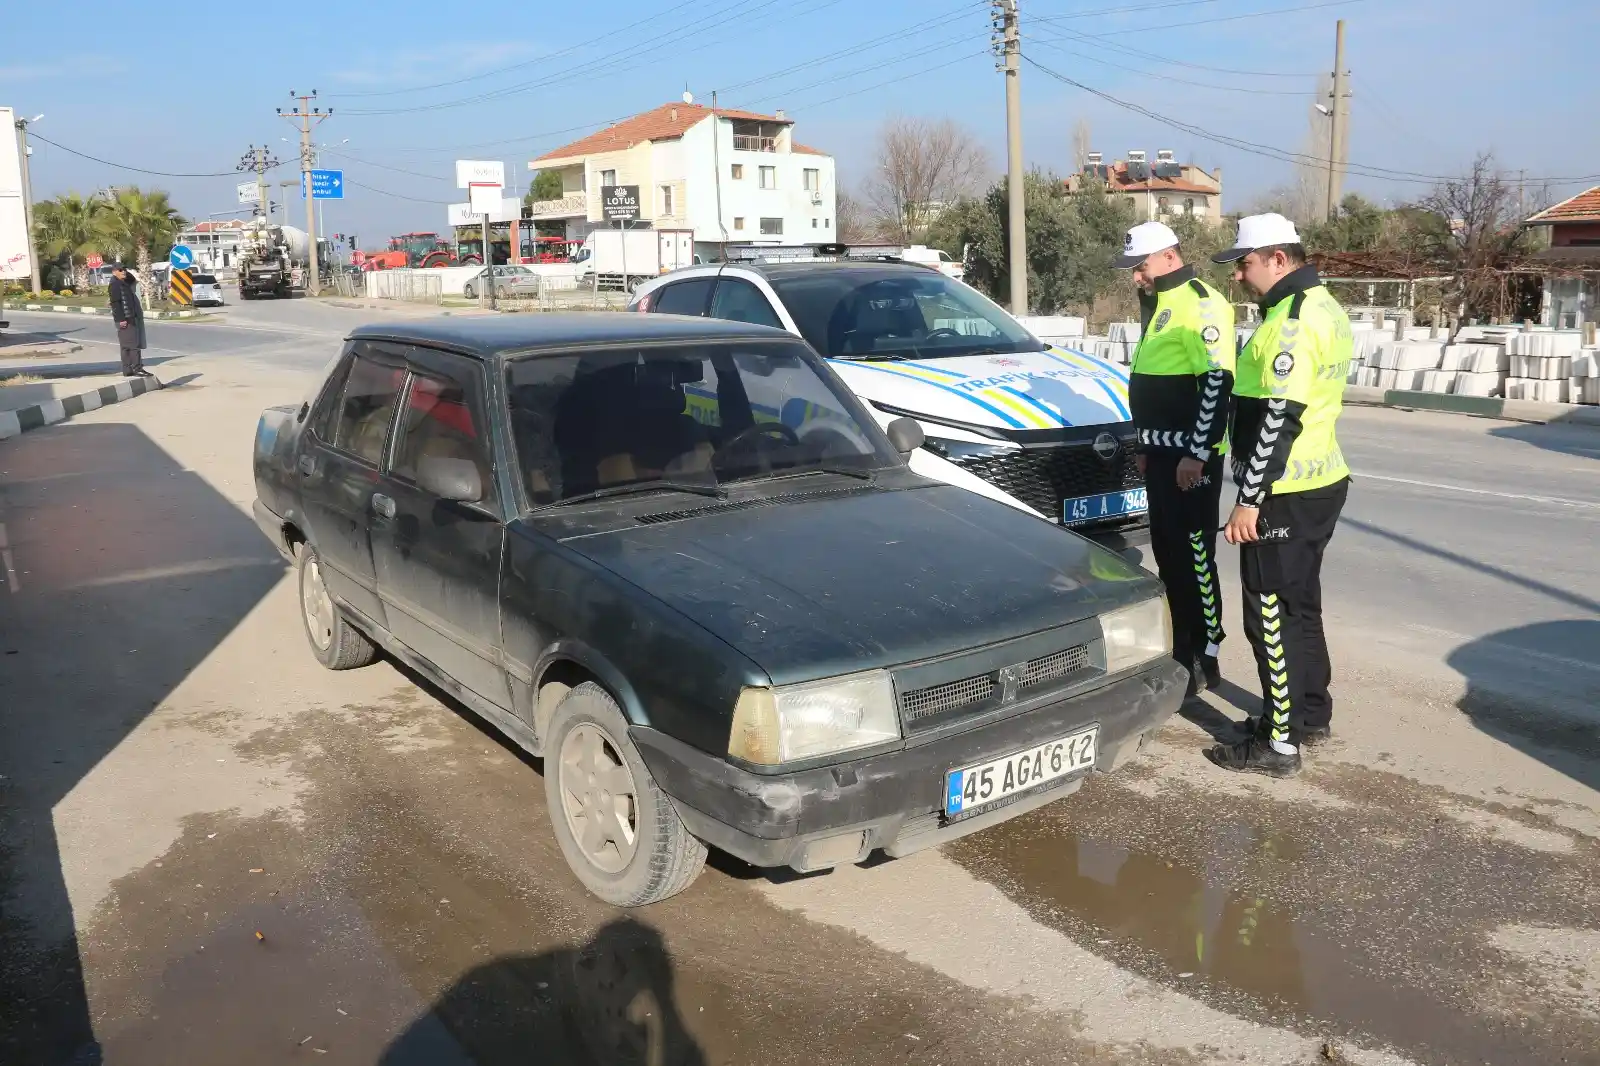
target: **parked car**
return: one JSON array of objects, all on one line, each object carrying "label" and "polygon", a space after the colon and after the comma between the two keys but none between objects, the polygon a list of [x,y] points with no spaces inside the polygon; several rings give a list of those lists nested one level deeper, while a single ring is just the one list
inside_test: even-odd
[{"label": "parked car", "polygon": [[223,288],[215,275],[204,273],[195,273],[191,275],[192,287],[192,299],[195,306],[223,306]]},{"label": "parked car", "polygon": [[492,274],[494,291],[499,295],[538,295],[541,277],[526,265],[502,264],[482,270],[468,279],[463,288],[463,295],[469,299],[477,299],[487,286],[486,273]]},{"label": "parked car", "polygon": [[632,310],[731,319],[780,328],[806,339],[866,403],[882,426],[899,417],[913,417],[925,432],[925,445],[912,457],[912,469],[1072,528],[1118,549],[1148,541],[1148,497],[1136,464],[1126,369],[1086,354],[1041,341],[984,295],[928,266],[904,262],[816,258],[742,262],[681,269],[640,287],[630,306]]},{"label": "parked car", "polygon": [[705,319],[601,313],[491,319],[435,319],[361,327],[303,404],[266,410],[255,435],[256,521],[298,571],[300,615],[314,656],[333,670],[369,664],[381,649],[435,683],[544,762],[548,814],[563,856],[589,891],[616,905],[648,904],[688,887],[712,845],[758,866],[814,870],[861,861],[877,850],[899,857],[1017,816],[1075,790],[1087,772],[1117,767],[1180,705],[1188,675],[1170,656],[1169,619],[1158,582],[1114,553],[998,502],[918,475],[904,461],[922,442],[916,422],[900,418],[884,429],[809,346],[781,330]]}]

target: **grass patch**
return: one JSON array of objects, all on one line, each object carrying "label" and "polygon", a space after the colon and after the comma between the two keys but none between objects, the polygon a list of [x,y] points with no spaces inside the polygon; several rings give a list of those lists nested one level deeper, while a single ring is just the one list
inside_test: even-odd
[{"label": "grass patch", "polygon": [[13,386],[43,383],[49,379],[37,375],[22,373],[23,374],[0,375],[0,388]]}]

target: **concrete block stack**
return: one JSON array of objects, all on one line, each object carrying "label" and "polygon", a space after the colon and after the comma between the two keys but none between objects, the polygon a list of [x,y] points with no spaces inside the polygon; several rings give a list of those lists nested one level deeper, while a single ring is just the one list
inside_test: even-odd
[{"label": "concrete block stack", "polygon": [[1075,316],[1044,316],[1019,316],[1019,322],[1038,338],[1046,342],[1076,349],[1084,340],[1086,333],[1086,319]]},{"label": "concrete block stack", "polygon": [[1507,336],[1507,352],[1509,359],[1509,373],[1505,387],[1505,398],[1565,403],[1569,401],[1574,358],[1581,352],[1581,337],[1577,332],[1516,332]]},{"label": "concrete block stack", "polygon": [[1425,390],[1428,386],[1430,372],[1438,371],[1445,345],[1443,341],[1416,340],[1412,341],[1390,341],[1379,347],[1370,365],[1364,367],[1358,383],[1384,389]]},{"label": "concrete block stack", "polygon": [[1474,342],[1447,345],[1443,351],[1439,368],[1425,387],[1427,391],[1482,397],[1502,396],[1508,368],[1508,357],[1503,344]]},{"label": "concrete block stack", "polygon": [[1582,348],[1571,359],[1569,383],[1569,402],[1585,404],[1600,404],[1600,347]]},{"label": "concrete block stack", "polygon": [[1081,337],[1073,347],[1096,357],[1126,366],[1131,363],[1131,358],[1141,336],[1142,328],[1139,322],[1110,323],[1108,337],[1092,336]]}]

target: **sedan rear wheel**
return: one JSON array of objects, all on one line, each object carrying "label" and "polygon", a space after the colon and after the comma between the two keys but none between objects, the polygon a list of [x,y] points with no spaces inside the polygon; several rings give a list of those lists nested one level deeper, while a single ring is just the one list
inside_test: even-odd
[{"label": "sedan rear wheel", "polygon": [[587,682],[568,693],[552,716],[544,771],[548,811],[558,843],[571,869],[590,892],[615,906],[639,906],[661,901],[687,888],[699,874],[707,855],[704,845],[690,835],[669,798],[658,787],[628,736],[628,723],[615,701],[601,686]]}]

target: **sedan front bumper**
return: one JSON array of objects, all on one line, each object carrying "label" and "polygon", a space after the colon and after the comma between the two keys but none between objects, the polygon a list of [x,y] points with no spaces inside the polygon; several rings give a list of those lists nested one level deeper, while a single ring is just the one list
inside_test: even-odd
[{"label": "sedan front bumper", "polygon": [[1006,804],[949,822],[943,812],[946,771],[996,758],[1065,736],[1094,723],[1100,727],[1095,770],[1112,771],[1138,749],[1145,735],[1172,715],[1182,702],[1188,678],[1182,666],[1167,657],[1100,688],[973,729],[848,762],[785,774],[757,775],[650,728],[634,727],[631,736],[655,779],[674,802],[686,826],[698,838],[759,867],[790,866],[803,871],[860,861],[877,849],[897,858],[1013,818],[1075,791],[1083,776],[1052,781],[1041,791],[1018,794]]}]

